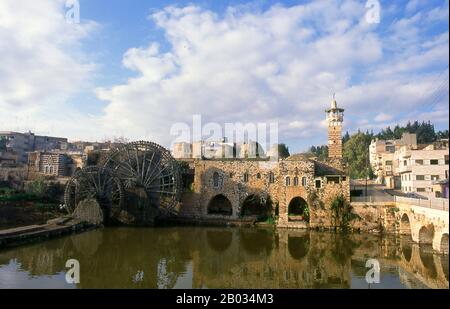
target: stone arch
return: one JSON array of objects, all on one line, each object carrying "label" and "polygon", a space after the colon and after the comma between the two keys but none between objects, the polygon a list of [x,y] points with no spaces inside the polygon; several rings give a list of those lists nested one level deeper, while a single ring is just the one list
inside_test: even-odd
[{"label": "stone arch", "polygon": [[449,253],[449,234],[447,233],[443,233],[440,240],[440,253],[448,255]]},{"label": "stone arch", "polygon": [[400,234],[405,235],[411,235],[411,225],[409,217],[407,213],[405,213],[401,216],[400,225]]},{"label": "stone arch", "polygon": [[300,260],[304,258],[308,253],[310,248],[310,237],[308,233],[307,235],[299,236],[288,236],[288,250],[290,254],[293,259]]},{"label": "stone arch", "polygon": [[434,229],[433,225],[429,225],[431,226],[422,226],[419,231],[419,244],[431,244],[433,243],[434,233]]},{"label": "stone arch", "polygon": [[225,196],[221,194],[218,194],[212,198],[208,204],[207,211],[207,213],[213,215],[217,215],[232,216],[233,212],[233,209],[232,204],[229,199]]},{"label": "stone arch", "polygon": [[306,201],[302,197],[298,196],[293,198],[290,202],[288,206],[288,215],[289,221],[304,221],[309,222],[309,207]]},{"label": "stone arch", "polygon": [[265,204],[262,200],[260,196],[256,194],[252,194],[248,196],[247,196],[244,201],[241,207],[241,216],[245,217],[246,216],[265,216],[269,213]]},{"label": "stone arch", "polygon": [[206,232],[206,234],[207,242],[209,247],[214,251],[221,253],[227,250],[230,246],[232,242],[233,237],[233,233],[231,231],[221,230],[210,230]]}]

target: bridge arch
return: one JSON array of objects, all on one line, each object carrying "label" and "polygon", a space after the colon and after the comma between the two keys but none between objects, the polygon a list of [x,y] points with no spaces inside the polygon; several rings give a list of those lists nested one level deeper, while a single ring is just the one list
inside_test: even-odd
[{"label": "bridge arch", "polygon": [[448,255],[449,253],[449,235],[448,233],[444,233],[441,237],[440,242],[440,253]]},{"label": "bridge arch", "polygon": [[306,201],[302,197],[298,196],[293,198],[290,202],[288,206],[288,215],[289,221],[302,221],[309,222],[310,216],[309,207]]},{"label": "bridge arch", "polygon": [[400,234],[405,235],[411,235],[411,225],[409,217],[407,213],[405,213],[401,216],[400,225]]},{"label": "bridge arch", "polygon": [[207,213],[211,215],[215,215],[232,216],[233,212],[232,204],[228,198],[222,194],[218,194],[212,198],[208,204],[207,209]]},{"label": "bridge arch", "polygon": [[433,225],[428,225],[430,226],[422,226],[419,231],[419,244],[431,244],[433,243],[434,233],[434,229]]}]

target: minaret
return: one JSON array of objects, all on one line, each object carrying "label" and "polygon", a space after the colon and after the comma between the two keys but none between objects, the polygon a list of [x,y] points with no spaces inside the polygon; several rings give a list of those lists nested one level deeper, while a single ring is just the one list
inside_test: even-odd
[{"label": "minaret", "polygon": [[344,113],[344,109],[338,108],[337,103],[335,99],[335,95],[334,94],[330,109],[326,110],[327,115],[328,129],[328,158],[342,158],[342,126]]}]

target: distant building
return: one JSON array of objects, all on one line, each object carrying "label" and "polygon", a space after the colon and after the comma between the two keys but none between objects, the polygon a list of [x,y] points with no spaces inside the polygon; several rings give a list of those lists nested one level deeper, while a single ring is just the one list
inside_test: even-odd
[{"label": "distant building", "polygon": [[29,153],[28,163],[29,171],[29,178],[34,178],[38,175],[53,177],[69,177],[73,175],[76,170],[84,166],[84,159],[82,154],[76,153],[70,154],[62,152],[45,152],[37,151]]},{"label": "distant building", "polygon": [[395,154],[401,147],[405,146],[411,149],[417,149],[417,138],[416,134],[404,133],[401,139],[393,140],[384,140],[374,139],[369,146],[369,158],[372,169],[377,178],[377,183],[386,185],[389,188],[393,188],[400,187],[400,181],[398,173],[396,173],[398,166],[398,160]]},{"label": "distant building", "polygon": [[7,141],[7,151],[13,153],[17,155],[17,163],[26,163],[28,159],[28,152],[37,151],[63,150],[68,148],[68,142],[67,138],[63,138],[46,136],[39,136],[34,134],[30,132],[26,133],[21,133],[8,131],[6,132],[0,132],[0,138],[5,138]]},{"label": "distant building", "polygon": [[192,152],[193,145],[189,143],[183,142],[179,143],[175,143],[173,146],[173,149],[172,154],[174,158],[179,159],[187,159],[192,158],[193,155]]},{"label": "distant building", "polygon": [[448,149],[436,149],[435,145],[432,144],[422,149],[411,149],[406,146],[401,147],[396,153],[398,157],[398,166],[397,171],[401,179],[401,190],[405,193],[415,193],[431,197],[436,197],[434,186],[436,182],[448,179],[449,175],[449,154]]},{"label": "distant building", "polygon": [[190,158],[199,159],[205,158],[210,159],[235,158],[239,159],[250,158],[261,158],[265,157],[265,152],[259,143],[252,141],[245,143],[234,143],[228,142],[227,138],[224,138],[219,141],[199,141],[192,144],[184,142],[174,144],[172,151],[174,158],[179,159],[186,159]]}]

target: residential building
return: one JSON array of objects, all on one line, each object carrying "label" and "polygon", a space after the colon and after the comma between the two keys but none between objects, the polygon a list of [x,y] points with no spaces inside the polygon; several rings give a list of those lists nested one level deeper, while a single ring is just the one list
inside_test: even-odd
[{"label": "residential building", "polygon": [[415,193],[430,197],[436,196],[434,186],[435,182],[448,179],[449,169],[449,154],[448,149],[436,149],[435,145],[432,144],[422,149],[411,149],[406,146],[401,147],[397,152],[398,160],[398,166],[397,171],[400,176],[401,182],[401,190],[405,193]]},{"label": "residential building", "polygon": [[24,133],[20,133],[16,132],[7,131],[5,132],[0,132],[0,139],[3,138],[7,140],[7,150],[17,155],[17,163],[26,163],[28,159],[28,152],[36,151],[40,151],[63,150],[68,148],[68,142],[67,138],[63,138],[46,136],[38,136],[31,132]]},{"label": "residential building", "polygon": [[395,154],[401,147],[405,146],[411,149],[417,149],[417,138],[416,134],[404,133],[400,139],[394,140],[384,140],[374,139],[369,146],[369,160],[373,171],[377,178],[376,182],[384,185],[389,188],[400,188],[400,180],[396,171],[398,168],[398,161]]}]

